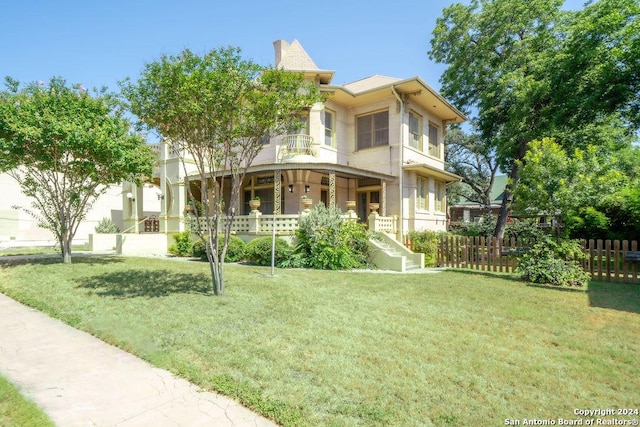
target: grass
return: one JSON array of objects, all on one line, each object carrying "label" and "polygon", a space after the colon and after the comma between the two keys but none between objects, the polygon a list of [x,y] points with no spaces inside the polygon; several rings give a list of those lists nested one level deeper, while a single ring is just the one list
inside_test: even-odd
[{"label": "grass", "polygon": [[[27,255],[57,254],[62,253],[58,247],[46,246],[30,246],[28,247],[22,247],[8,248],[0,249],[0,258],[4,256]],[[72,253],[75,251],[86,250],[86,246],[72,246]]]},{"label": "grass", "polygon": [[20,393],[17,388],[10,383],[6,378],[0,376],[0,427],[13,427],[17,426],[26,427],[45,427],[54,426],[53,422],[33,403],[25,399]]},{"label": "grass", "polygon": [[458,271],[420,275],[278,270],[276,278],[269,277],[269,268],[227,265],[225,296],[212,296],[205,263],[110,257],[77,258],[71,266],[51,260],[0,264],[0,291],[119,346],[208,389],[222,392],[283,425],[504,425],[504,419],[543,418],[574,418],[575,408],[637,407],[640,397],[640,286],[592,283],[584,292],[529,286],[506,275]]}]

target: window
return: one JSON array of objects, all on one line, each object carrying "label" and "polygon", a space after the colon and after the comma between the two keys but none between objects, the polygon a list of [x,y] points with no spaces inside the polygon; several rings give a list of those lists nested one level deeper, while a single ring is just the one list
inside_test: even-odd
[{"label": "window", "polygon": [[335,112],[325,109],[323,116],[324,120],[325,134],[324,143],[326,146],[335,147]]},{"label": "window", "polygon": [[308,113],[303,113],[297,116],[292,121],[289,128],[289,134],[293,135],[294,134],[300,134],[307,135],[309,134],[308,123]]},{"label": "window", "polygon": [[389,119],[388,110],[376,113],[357,117],[356,123],[357,143],[357,149],[362,149],[387,145],[389,144]]},{"label": "window", "polygon": [[445,204],[446,187],[443,182],[435,182],[435,210],[439,212],[445,212],[446,202]]},{"label": "window", "polygon": [[428,205],[428,179],[423,177],[417,176],[417,186],[416,205],[417,210],[428,210],[429,206]]},{"label": "window", "polygon": [[440,157],[440,153],[438,141],[438,128],[430,123],[429,126],[429,155],[436,157]]},{"label": "window", "polygon": [[409,134],[410,132],[409,140],[410,146],[419,150],[423,150],[422,143],[422,130],[421,117],[411,111],[409,114]]}]

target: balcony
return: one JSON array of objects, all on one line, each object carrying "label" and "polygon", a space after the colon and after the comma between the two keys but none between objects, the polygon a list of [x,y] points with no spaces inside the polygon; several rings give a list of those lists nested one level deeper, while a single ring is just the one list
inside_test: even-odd
[{"label": "balcony", "polygon": [[292,161],[304,161],[304,157],[300,159],[300,156],[304,156],[315,157],[317,150],[314,146],[314,142],[313,137],[303,134],[291,134],[284,136],[281,145],[280,143],[279,157],[283,162]]}]

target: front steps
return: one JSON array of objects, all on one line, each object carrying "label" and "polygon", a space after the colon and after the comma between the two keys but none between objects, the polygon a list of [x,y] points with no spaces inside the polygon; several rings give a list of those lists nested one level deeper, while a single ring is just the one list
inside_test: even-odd
[{"label": "front steps", "polygon": [[369,261],[380,269],[404,272],[411,270],[421,269],[424,264],[424,254],[420,253],[414,253],[392,237],[386,234],[378,233],[375,238],[371,238],[369,242],[370,248],[370,254]]}]

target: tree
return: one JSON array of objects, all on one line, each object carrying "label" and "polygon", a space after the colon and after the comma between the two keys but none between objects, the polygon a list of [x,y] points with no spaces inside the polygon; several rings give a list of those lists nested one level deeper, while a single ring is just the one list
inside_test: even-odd
[{"label": "tree", "polygon": [[492,190],[496,172],[498,168],[493,147],[483,141],[477,133],[467,134],[458,128],[453,128],[445,135],[446,143],[445,160],[447,170],[462,177],[467,186],[459,185],[447,187],[449,201],[449,191],[453,192],[455,197],[462,197],[471,202],[479,203],[484,207],[486,212],[490,212],[491,199],[490,195]]},{"label": "tree", "polygon": [[80,85],[69,87],[62,78],[52,78],[47,85],[43,82],[30,84],[20,88],[19,82],[7,77],[7,89],[0,94],[0,171],[7,172],[18,182],[24,194],[33,198],[32,207],[20,207],[36,218],[40,226],[51,231],[56,237],[60,245],[63,262],[71,263],[71,243],[79,225],[96,199],[105,192],[108,184],[118,184],[124,180],[137,181],[151,174],[154,155],[141,136],[130,133],[130,123],[123,115],[116,97],[103,90],[92,96]]},{"label": "tree", "polygon": [[629,127],[638,127],[638,63],[640,56],[640,43],[637,36],[639,7],[637,0],[600,0],[577,12],[563,12],[560,8],[562,0],[473,0],[467,5],[455,4],[445,9],[434,30],[430,58],[449,65],[442,77],[442,92],[464,111],[477,113],[476,125],[483,140],[490,141],[495,148],[500,168],[510,174],[495,234],[498,238],[502,236],[525,154],[531,141],[554,136],[562,146],[568,141],[562,138],[611,114],[623,113]]},{"label": "tree", "polygon": [[[319,100],[316,87],[305,83],[301,74],[261,66],[240,56],[240,49],[231,47],[213,50],[200,57],[187,50],[176,56],[163,55],[158,61],[147,64],[136,84],[128,80],[122,83],[123,93],[128,100],[132,111],[148,127],[156,130],[173,145],[180,156],[186,176],[187,172],[185,161],[194,162],[201,185],[200,194],[193,194],[189,186],[189,199],[195,205],[196,226],[193,230],[205,244],[215,295],[223,294],[224,288],[224,262],[233,220],[235,216],[242,184],[247,169],[262,148],[262,138],[284,133],[298,112]],[[224,176],[231,177],[230,201],[221,199],[227,181]],[[199,228],[200,218],[207,223],[206,232]],[[227,219],[224,227],[220,221],[224,214]]]}]

